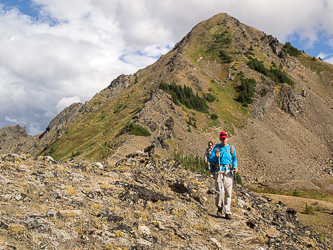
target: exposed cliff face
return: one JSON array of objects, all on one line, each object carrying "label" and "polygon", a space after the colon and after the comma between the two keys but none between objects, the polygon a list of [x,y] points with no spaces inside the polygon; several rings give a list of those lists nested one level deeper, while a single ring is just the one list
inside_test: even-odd
[{"label": "exposed cliff face", "polygon": [[[235,146],[245,183],[258,181],[320,178],[329,177],[331,172],[326,170],[332,168],[330,161],[333,151],[333,133],[332,129],[333,111],[333,91],[332,84],[333,66],[319,60],[313,61],[309,55],[290,56],[277,39],[242,23],[226,14],[219,14],[197,25],[168,53],[160,58],[156,63],[129,76],[123,75],[112,81],[108,88],[104,89],[85,104],[75,104],[61,112],[50,124],[47,130],[43,134],[26,141],[27,146],[24,150],[18,149],[19,139],[11,145],[6,138],[1,140],[1,153],[24,152],[34,154],[49,154],[58,159],[66,159],[77,157],[92,160],[106,159],[110,164],[114,164],[128,153],[155,143],[157,147],[157,154],[161,157],[172,155],[175,149],[185,153],[202,156],[208,141],[218,142],[218,135],[221,130],[228,130],[231,135],[229,142]],[[189,87],[200,96],[214,95],[215,101],[208,103],[210,108],[208,114],[189,109],[184,105],[176,106],[171,96],[158,88],[161,81]],[[256,80],[256,85],[252,103],[247,107],[236,101],[242,77]],[[249,67],[249,55],[262,63],[267,70],[273,67],[280,70],[293,81],[295,85],[289,85],[274,79],[269,75]],[[137,136],[123,132],[124,126],[132,122],[141,125],[151,133],[150,137]],[[217,121],[211,118],[213,114],[218,116]],[[223,55],[228,56],[226,61]],[[193,124],[195,120],[196,129]]]},{"label": "exposed cliff face", "polygon": [[[45,132],[41,134],[38,138],[41,140],[42,139],[50,134],[55,134],[51,132],[59,131],[62,128],[70,123],[72,119],[78,116],[78,113],[81,113],[83,116],[86,111],[83,107],[84,105],[81,103],[75,103],[67,107],[53,119],[51,121]],[[57,134],[58,137],[62,134]]]},{"label": "exposed cliff face", "polygon": [[3,153],[11,152],[15,154],[28,153],[32,152],[34,149],[35,143],[36,143],[35,139],[31,136],[27,135],[25,127],[21,127],[18,125],[14,126],[8,126],[0,130],[0,153],[5,152]]}]

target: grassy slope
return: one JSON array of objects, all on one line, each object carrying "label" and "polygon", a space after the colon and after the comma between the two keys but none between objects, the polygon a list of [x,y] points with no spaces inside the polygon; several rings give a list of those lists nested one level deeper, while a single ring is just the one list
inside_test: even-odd
[{"label": "grassy slope", "polygon": [[[212,110],[225,122],[221,126],[233,134],[234,130],[233,126],[240,127],[244,126],[245,119],[248,115],[248,108],[244,108],[241,104],[234,100],[239,96],[235,88],[240,84],[240,80],[236,77],[234,81],[230,81],[223,87],[220,82],[224,82],[228,74],[229,68],[232,67],[237,68],[240,63],[244,61],[245,58],[241,55],[234,54],[235,49],[232,43],[227,42],[232,36],[231,32],[227,30],[225,25],[219,21],[217,26],[215,22],[206,22],[196,28],[194,35],[195,39],[187,49],[187,53],[192,62],[199,68],[203,63],[216,61],[223,65],[221,71],[216,77],[219,83],[216,82],[215,79],[211,79],[206,75],[211,92],[215,95],[217,100],[211,105]],[[224,50],[228,55],[232,57],[234,61],[231,63],[224,62],[219,56],[219,51]],[[202,57],[204,55],[204,59],[198,62],[198,58]],[[205,74],[203,69],[201,72]]]},{"label": "grassy slope", "polygon": [[90,105],[90,109],[102,102],[106,102],[95,111],[87,114],[80,120],[76,121],[66,132],[63,136],[59,138],[46,149],[43,153],[45,155],[50,155],[55,159],[61,159],[65,160],[83,154],[85,159],[99,160],[110,154],[112,150],[121,140],[121,136],[117,136],[122,128],[143,104],[147,97],[147,93],[140,90],[140,84],[136,84],[126,89],[116,98],[109,100],[102,100],[101,97],[91,101]]},{"label": "grassy slope", "polygon": [[319,83],[321,87],[322,93],[324,95],[326,95],[332,98],[333,98],[333,83],[332,79],[333,73],[333,65],[322,61],[318,59],[312,59],[314,58],[308,55],[304,54],[298,57],[300,61],[305,67],[310,69],[311,71],[316,72],[320,79]]}]

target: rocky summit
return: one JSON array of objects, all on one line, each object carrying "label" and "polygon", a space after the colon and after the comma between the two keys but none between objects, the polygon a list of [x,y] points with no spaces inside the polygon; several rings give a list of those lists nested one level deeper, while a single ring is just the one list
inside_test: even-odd
[{"label": "rocky summit", "polygon": [[280,201],[256,194],[239,185],[235,189],[232,199],[232,220],[227,220],[216,216],[214,183],[211,177],[188,171],[180,161],[173,161],[167,158],[157,160],[154,156],[154,146],[134,152],[112,165],[98,162],[92,163],[74,161],[56,161],[49,157],[34,157],[11,154],[1,155],[0,168],[0,249],[186,249],[190,250],[223,249],[329,249],[329,247],[319,240],[310,227],[304,226],[300,222],[294,209],[288,207]]}]

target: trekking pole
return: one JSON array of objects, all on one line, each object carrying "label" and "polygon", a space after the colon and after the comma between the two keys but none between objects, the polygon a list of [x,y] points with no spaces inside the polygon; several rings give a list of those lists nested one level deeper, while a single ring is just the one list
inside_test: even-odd
[{"label": "trekking pole", "polygon": [[[216,174],[221,175],[221,171],[220,160],[220,155],[218,158],[218,173]],[[223,198],[222,201],[222,206],[224,209],[225,202]],[[221,195],[220,191],[218,191],[217,194],[220,195]],[[223,183],[222,184],[223,186]]]},{"label": "trekking pole", "polygon": [[237,206],[238,204],[238,193],[236,188],[237,186],[237,173],[234,173],[234,185],[235,189],[234,187],[236,194]]}]

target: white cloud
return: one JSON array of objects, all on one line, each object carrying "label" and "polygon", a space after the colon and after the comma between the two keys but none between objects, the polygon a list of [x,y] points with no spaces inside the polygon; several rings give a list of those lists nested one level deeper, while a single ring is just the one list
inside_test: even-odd
[{"label": "white cloud", "polygon": [[121,74],[130,74],[152,63],[171,48],[199,22],[221,12],[225,12],[246,24],[272,35],[284,43],[288,37],[296,34],[307,42],[309,48],[319,39],[318,32],[322,33],[330,43],[333,35],[333,20],[331,16],[333,9],[333,2],[328,0],[283,0],[277,1],[249,0],[170,0],[166,1],[142,0],[31,0],[40,12],[38,17],[31,17],[21,13],[15,8],[8,8],[0,4],[0,128],[11,123],[1,117],[11,117],[11,119],[28,123],[28,133],[33,134],[46,128],[50,120],[63,108],[77,101],[85,102],[101,90],[109,85],[112,80]]},{"label": "white cloud", "polygon": [[333,56],[330,57],[325,59],[324,61],[329,63],[332,64],[333,64]]},{"label": "white cloud", "polygon": [[332,56],[333,54],[332,53],[330,54],[324,53],[322,52],[320,53],[315,57],[319,58],[320,57],[322,59],[326,59]]},{"label": "white cloud", "polygon": [[329,39],[327,42],[327,44],[331,47],[333,47],[333,39]]},{"label": "white cloud", "polygon": [[72,96],[74,97],[63,98],[59,101],[57,105],[56,105],[58,112],[60,112],[65,108],[71,105],[71,104],[81,102],[80,97],[76,96]]},{"label": "white cloud", "polygon": [[19,124],[19,122],[15,119],[11,119],[11,118],[6,116],[5,119],[5,121],[7,121],[11,123]]},{"label": "white cloud", "polygon": [[142,55],[138,55],[140,54],[132,53],[134,54],[126,55],[121,58],[122,60],[123,61],[127,63],[133,63],[136,67],[141,68],[142,68],[155,62],[157,60],[154,58],[149,57]]}]

